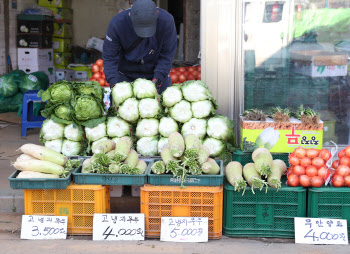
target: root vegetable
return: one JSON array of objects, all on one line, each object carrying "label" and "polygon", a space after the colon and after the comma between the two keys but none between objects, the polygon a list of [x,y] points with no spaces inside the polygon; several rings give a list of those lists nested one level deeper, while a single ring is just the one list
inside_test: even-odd
[{"label": "root vegetable", "polygon": [[114,141],[112,140],[105,140],[100,142],[99,142],[94,146],[92,147],[92,151],[94,154],[97,153],[106,153],[110,151],[115,149],[116,145]]},{"label": "root vegetable", "polygon": [[241,163],[234,161],[232,162],[231,162],[227,165],[225,174],[228,181],[235,189],[235,191],[238,191],[243,190],[242,196],[243,195],[244,195],[247,184],[242,175],[243,171],[243,167],[242,167]]},{"label": "root vegetable", "polygon": [[271,172],[271,168],[273,160],[272,156],[269,151],[265,148],[258,148],[253,152],[252,157],[256,170],[259,174],[264,176],[267,177]]},{"label": "root vegetable", "polygon": [[204,164],[208,159],[210,154],[210,152],[208,148],[206,146],[202,145],[201,145],[198,151],[198,156],[197,160],[200,165]]},{"label": "root vegetable", "polygon": [[169,144],[170,150],[173,156],[179,158],[184,153],[185,147],[185,143],[183,138],[181,134],[177,132],[175,132],[170,135],[168,140],[169,142]]},{"label": "root vegetable", "polygon": [[118,160],[123,161],[126,159],[129,153],[132,146],[132,142],[131,142],[130,138],[126,137],[121,137],[116,144],[115,149],[115,154]]},{"label": "root vegetable", "polygon": [[208,158],[208,159],[201,167],[204,174],[216,175],[219,174],[220,170],[220,166],[218,165],[214,159]]},{"label": "root vegetable", "polygon": [[17,161],[31,160],[35,160],[35,158],[29,155],[25,154],[21,154],[16,160]]},{"label": "root vegetable", "polygon": [[243,175],[248,184],[252,187],[252,191],[254,194],[254,188],[258,188],[261,191],[264,186],[266,186],[266,192],[267,190],[267,183],[263,180],[261,179],[261,175],[258,173],[254,164],[255,163],[249,163],[245,165],[243,169]]},{"label": "root vegetable", "polygon": [[114,164],[110,164],[108,169],[111,174],[116,174],[120,173],[120,166],[118,164],[112,163]]},{"label": "root vegetable", "polygon": [[91,158],[89,158],[85,160],[84,161],[82,165],[82,169],[81,172],[84,173],[91,173]]},{"label": "root vegetable", "polygon": [[151,169],[154,174],[164,174],[166,169],[165,165],[163,161],[157,161],[152,165]]},{"label": "root vegetable", "polygon": [[50,174],[46,174],[38,172],[28,171],[21,171],[17,176],[16,178],[59,178],[59,176],[58,175]]},{"label": "root vegetable", "polygon": [[170,162],[168,161],[174,160],[175,160],[175,159],[172,154],[169,147],[167,147],[163,149],[161,153],[161,157],[163,161],[165,164],[166,165]]},{"label": "root vegetable", "polygon": [[33,144],[25,144],[20,147],[21,152],[31,156],[37,159],[54,163],[61,166],[65,166],[66,163],[68,159],[67,157],[55,151],[45,147]]},{"label": "root vegetable", "polygon": [[31,171],[44,173],[51,174],[60,175],[64,173],[64,168],[61,166],[49,161],[33,160],[24,160],[26,161],[21,161],[17,162],[17,160],[13,165],[17,170],[26,171]]},{"label": "root vegetable", "polygon": [[271,172],[267,178],[267,181],[270,187],[275,188],[277,188],[277,192],[281,185],[281,179],[282,175],[286,172],[287,168],[286,164],[281,160],[274,160],[272,163]]},{"label": "root vegetable", "polygon": [[124,164],[128,164],[130,167],[135,168],[138,162],[138,154],[135,150],[131,149],[127,157],[124,162]]},{"label": "root vegetable", "polygon": [[144,174],[145,172],[147,167],[147,163],[145,161],[141,160],[139,160],[135,168],[139,170],[139,174]]},{"label": "root vegetable", "polygon": [[201,144],[200,139],[196,136],[198,135],[192,134],[190,134],[185,137],[185,143],[186,151],[192,151],[196,156],[198,152],[198,151],[200,148]]}]

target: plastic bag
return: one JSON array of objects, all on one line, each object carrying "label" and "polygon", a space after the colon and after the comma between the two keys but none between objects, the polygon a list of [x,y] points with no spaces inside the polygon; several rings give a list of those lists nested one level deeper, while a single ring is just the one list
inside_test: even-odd
[{"label": "plastic bag", "polygon": [[15,80],[15,77],[11,72],[0,77],[0,99],[3,98],[7,98],[15,95],[18,91],[18,86]]},{"label": "plastic bag", "polygon": [[20,107],[22,103],[23,97],[23,93],[20,92],[15,95],[14,96],[0,99],[0,113],[11,112],[17,112]]},{"label": "plastic bag", "polygon": [[34,73],[26,74],[26,75],[23,80],[19,85],[19,89],[20,89],[22,93],[24,93],[30,90],[45,90],[48,88],[49,84],[49,79],[47,75],[43,72],[32,72]]}]

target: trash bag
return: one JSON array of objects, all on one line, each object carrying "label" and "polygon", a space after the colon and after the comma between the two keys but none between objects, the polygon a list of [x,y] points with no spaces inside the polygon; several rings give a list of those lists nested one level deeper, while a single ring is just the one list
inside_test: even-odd
[{"label": "trash bag", "polygon": [[15,95],[18,91],[18,86],[15,80],[15,77],[11,72],[0,77],[0,99],[5,98],[7,98]]},{"label": "trash bag", "polygon": [[10,73],[13,74],[15,82],[17,83],[17,85],[21,84],[24,80],[26,76],[26,73],[22,70],[18,70],[18,69]]},{"label": "trash bag", "polygon": [[23,93],[19,92],[17,94],[11,97],[4,98],[0,99],[0,113],[13,112],[17,112],[21,105],[23,100]]},{"label": "trash bag", "polygon": [[43,72],[32,72],[34,73],[26,74],[26,75],[22,82],[19,85],[19,89],[20,89],[22,93],[24,93],[30,90],[45,90],[48,88],[49,84],[49,79],[47,75]]}]

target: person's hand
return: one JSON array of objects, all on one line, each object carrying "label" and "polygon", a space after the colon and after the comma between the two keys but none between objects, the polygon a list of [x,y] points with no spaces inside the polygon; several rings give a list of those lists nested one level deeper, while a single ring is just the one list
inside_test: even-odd
[{"label": "person's hand", "polygon": [[156,85],[156,88],[159,95],[160,92],[161,84],[161,80],[155,78],[151,81]]}]

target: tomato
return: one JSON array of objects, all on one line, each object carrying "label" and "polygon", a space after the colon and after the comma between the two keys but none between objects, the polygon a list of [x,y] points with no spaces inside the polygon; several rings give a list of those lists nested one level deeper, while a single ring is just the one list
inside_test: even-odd
[{"label": "tomato", "polygon": [[197,66],[197,71],[200,72],[201,72],[201,66]]},{"label": "tomato", "polygon": [[104,86],[106,83],[105,79],[100,78],[98,81],[101,86]]},{"label": "tomato", "polygon": [[200,73],[198,74],[197,75],[197,80],[201,80],[201,73]]},{"label": "tomato", "polygon": [[174,73],[170,73],[170,77],[172,81],[172,83],[176,83],[178,80],[178,75]]},{"label": "tomato", "polygon": [[289,174],[287,182],[287,185],[294,187],[299,186],[300,181],[299,176],[298,176],[294,174]]},{"label": "tomato", "polygon": [[332,178],[332,185],[335,187],[343,187],[345,183],[344,177],[340,175],[334,175]]},{"label": "tomato", "polygon": [[110,84],[108,83],[105,84],[106,87],[110,87]]},{"label": "tomato", "polygon": [[105,75],[106,74],[102,73],[102,78],[105,79]]},{"label": "tomato", "polygon": [[88,80],[91,81],[98,81],[92,77]]},{"label": "tomato", "polygon": [[315,157],[317,158],[312,159],[312,165],[313,165],[318,168],[324,166],[324,164],[325,164],[323,159],[319,157]]},{"label": "tomato", "polygon": [[335,169],[337,169],[337,168],[339,165],[339,160],[335,160],[332,164],[332,166],[331,167]]},{"label": "tomato", "polygon": [[178,77],[178,81],[181,83],[182,83],[187,80],[186,76],[184,74],[180,74]]},{"label": "tomato", "polygon": [[187,69],[189,72],[193,72],[196,71],[196,67],[192,66]]},{"label": "tomato", "polygon": [[300,159],[300,165],[306,167],[310,165],[311,165],[311,159],[307,157],[304,157]]},{"label": "tomato", "polygon": [[290,157],[289,160],[290,164],[293,166],[299,165],[300,163],[300,159],[298,157],[294,156],[292,157]]},{"label": "tomato", "polygon": [[193,74],[189,74],[187,77],[187,80],[195,80],[195,76]]},{"label": "tomato", "polygon": [[345,185],[346,187],[350,187],[350,176],[346,176],[344,177]]},{"label": "tomato", "polygon": [[300,175],[304,175],[305,173],[305,167],[304,167],[300,165],[295,165],[297,166],[294,166],[293,170],[293,174],[300,176]]},{"label": "tomato", "polygon": [[343,176],[349,176],[350,174],[350,168],[346,165],[339,165],[336,171],[336,174]]},{"label": "tomato", "polygon": [[306,156],[306,149],[302,147],[299,147],[295,149],[294,152],[298,158],[302,158]]},{"label": "tomato", "polygon": [[350,158],[346,156],[342,156],[344,157],[340,158],[339,163],[341,165],[345,165],[350,166]]},{"label": "tomato", "polygon": [[196,79],[199,72],[197,71],[195,71],[191,73],[195,76]]},{"label": "tomato", "polygon": [[319,158],[320,157],[326,162],[331,158],[331,154],[330,151],[329,151],[326,149],[322,149],[319,154]]},{"label": "tomato", "polygon": [[91,67],[92,72],[95,73],[99,72],[100,71],[100,67],[96,64],[93,64]]},{"label": "tomato", "polygon": [[326,167],[322,167],[318,169],[318,176],[322,177],[322,179],[327,180],[330,175],[330,172],[328,168]]},{"label": "tomato", "polygon": [[179,75],[183,73],[181,72],[180,72],[176,70],[176,71],[173,72],[173,74]]},{"label": "tomato", "polygon": [[314,187],[321,187],[324,183],[324,181],[322,177],[318,176],[313,176],[311,179],[311,186]]},{"label": "tomato", "polygon": [[345,155],[348,157],[350,157],[350,147],[349,145],[346,149],[345,147]]},{"label": "tomato", "polygon": [[341,150],[338,154],[338,157],[339,159],[343,157],[344,155],[345,157],[345,149]]},{"label": "tomato", "polygon": [[319,155],[319,151],[315,149],[314,149],[310,148],[312,149],[307,149],[306,154],[306,156],[310,158],[311,159],[312,159],[318,156]]},{"label": "tomato", "polygon": [[100,72],[97,72],[93,74],[92,77],[97,80],[101,78],[102,76]]},{"label": "tomato", "polygon": [[102,67],[104,66],[100,67],[100,72],[104,72],[104,67]]},{"label": "tomato", "polygon": [[181,72],[185,72],[186,70],[186,68],[185,67],[182,67],[178,68],[178,71]]},{"label": "tomato", "polygon": [[290,166],[287,171],[286,174],[287,176],[292,173],[294,166]]},{"label": "tomato", "polygon": [[102,59],[98,59],[95,64],[96,64],[100,67],[104,66],[103,65],[103,60]]},{"label": "tomato", "polygon": [[170,74],[172,72],[174,72],[177,70],[175,68],[171,68],[170,70]]},{"label": "tomato", "polygon": [[306,175],[310,177],[316,176],[318,175],[318,171],[316,167],[312,165],[311,165],[307,167],[306,170]]},{"label": "tomato", "polygon": [[310,185],[311,178],[309,176],[305,175],[301,175],[299,179],[300,181],[300,185],[304,187],[309,187]]}]

